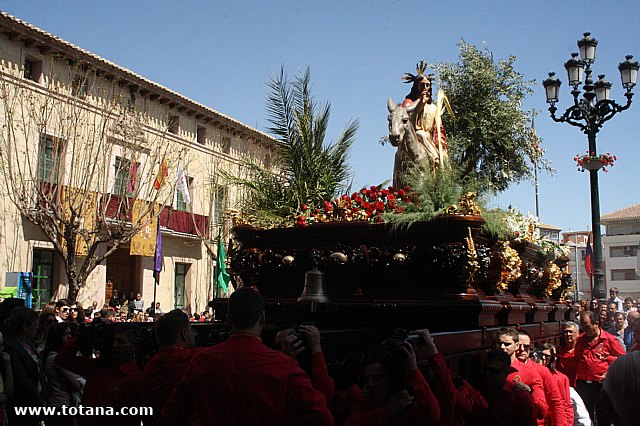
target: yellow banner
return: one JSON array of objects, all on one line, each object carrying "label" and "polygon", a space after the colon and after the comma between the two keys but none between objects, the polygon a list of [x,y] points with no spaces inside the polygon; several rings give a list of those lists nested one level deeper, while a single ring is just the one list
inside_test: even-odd
[{"label": "yellow banner", "polygon": [[[80,229],[86,229],[90,234],[95,232],[98,197],[98,193],[90,191],[86,193],[81,189],[64,186],[61,189],[60,202],[65,211],[66,215],[65,219],[70,220],[72,207],[75,211],[80,213]],[[80,235],[76,235],[76,243],[75,256],[88,256],[88,246],[84,239]],[[61,239],[62,245],[66,248],[66,241]],[[91,241],[93,240],[93,236],[91,236]]]},{"label": "yellow banner", "polygon": [[[130,255],[135,255],[153,257],[155,254],[155,249],[157,230],[157,225],[158,217],[156,216],[152,221],[142,227],[137,234],[133,236],[130,242]],[[141,200],[135,200],[132,213],[132,226],[135,226],[139,221],[146,222],[152,213],[148,212],[149,204],[148,202]]]}]

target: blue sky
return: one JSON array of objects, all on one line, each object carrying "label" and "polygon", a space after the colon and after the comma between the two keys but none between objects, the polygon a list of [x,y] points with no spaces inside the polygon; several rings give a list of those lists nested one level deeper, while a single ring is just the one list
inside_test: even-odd
[{"label": "blue sky", "polygon": [[[0,9],[206,105],[264,131],[267,124],[265,103],[266,83],[283,63],[290,76],[309,65],[312,71],[314,95],[333,104],[329,138],[335,137],[350,118],[360,119],[360,129],[351,157],[355,188],[384,182],[392,176],[394,148],[377,143],[386,132],[386,98],[402,99],[409,89],[399,80],[402,74],[413,70],[417,61],[456,61],[460,38],[477,46],[487,45],[497,59],[516,55],[516,69],[528,79],[536,79],[535,93],[522,105],[526,110],[537,109],[536,128],[557,174],[540,176],[540,220],[567,230],[586,230],[590,223],[589,175],[578,172],[572,157],[587,150],[587,137],[571,125],[554,123],[549,117],[541,81],[553,70],[563,79],[559,111],[569,106],[571,99],[563,66],[584,31],[590,31],[599,42],[593,75],[604,73],[613,84],[612,99],[625,101],[617,67],[627,53],[640,60],[640,1],[622,0],[599,3],[582,1],[303,1],[110,0],[0,1]],[[633,106],[606,123],[598,136],[599,151],[617,154],[619,160],[609,172],[600,174],[601,210],[603,214],[640,202],[637,184],[640,149],[640,94]],[[510,204],[524,213],[535,211],[533,184],[525,182],[494,198],[493,205],[505,207]]]}]

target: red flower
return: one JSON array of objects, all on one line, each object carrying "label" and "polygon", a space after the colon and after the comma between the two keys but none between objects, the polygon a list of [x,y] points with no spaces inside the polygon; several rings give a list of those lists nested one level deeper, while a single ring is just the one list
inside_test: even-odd
[{"label": "red flower", "polygon": [[303,212],[307,210],[308,209],[308,205],[303,203],[301,205],[301,209]]},{"label": "red flower", "polygon": [[407,194],[406,193],[403,189],[399,189],[401,190],[398,190],[398,196],[402,198],[403,197]]},{"label": "red flower", "polygon": [[384,212],[385,208],[385,204],[381,201],[377,201],[375,204],[375,210],[379,212]]}]

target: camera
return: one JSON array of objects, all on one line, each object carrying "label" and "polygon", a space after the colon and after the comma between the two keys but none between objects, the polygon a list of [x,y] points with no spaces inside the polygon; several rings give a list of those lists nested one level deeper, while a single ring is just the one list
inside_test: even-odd
[{"label": "camera", "polygon": [[305,347],[305,352],[308,346],[307,336],[301,331],[301,326],[315,326],[315,322],[303,322],[298,326],[294,327],[290,332],[289,335],[296,336],[297,340],[301,341],[303,346]]},{"label": "camera", "polygon": [[405,342],[410,344],[415,352],[416,352],[418,348],[422,346],[423,340],[421,336],[417,334],[409,334],[405,329],[396,329],[394,335],[383,340],[381,344],[381,352],[391,355],[400,355],[403,353],[402,348]]}]

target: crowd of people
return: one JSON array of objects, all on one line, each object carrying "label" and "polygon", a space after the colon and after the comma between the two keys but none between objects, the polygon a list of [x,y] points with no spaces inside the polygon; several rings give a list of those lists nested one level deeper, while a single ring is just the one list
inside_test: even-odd
[{"label": "crowd of people", "polygon": [[128,407],[152,407],[152,413],[117,417],[119,425],[217,425],[411,425],[422,424],[447,425],[633,425],[640,419],[640,409],[634,401],[640,389],[640,313],[634,304],[612,314],[613,320],[623,317],[621,333],[616,321],[609,333],[602,321],[600,304],[591,303],[579,313],[579,321],[563,323],[563,339],[558,347],[544,340],[536,344],[526,331],[504,326],[497,332],[493,349],[484,354],[478,368],[464,380],[453,375],[428,330],[417,330],[408,337],[383,340],[378,351],[370,352],[360,363],[360,383],[338,388],[323,354],[320,331],[313,323],[282,327],[271,343],[260,339],[265,325],[264,299],[254,288],[243,287],[229,297],[226,319],[232,331],[226,340],[211,347],[195,348],[194,318],[179,309],[159,315],[153,326],[158,346],[152,356],[142,359],[138,356],[143,326],[122,321],[108,325],[108,334],[94,323],[105,324],[105,316],[86,311],[85,321],[93,316],[94,325],[83,328],[79,305],[58,301],[52,310],[38,312],[20,305],[21,299],[8,299],[0,305],[4,346],[0,347],[0,403],[9,425],[114,425],[113,418],[85,411],[84,415],[16,416],[15,407],[111,407],[116,410]]}]

